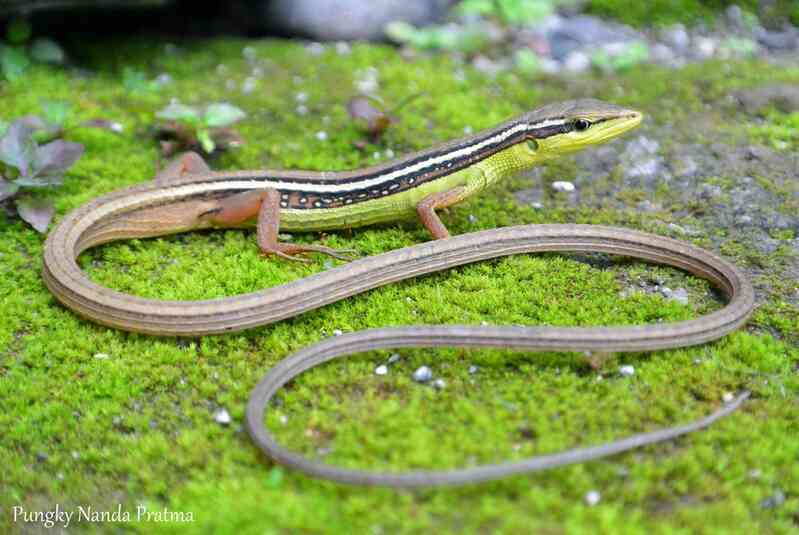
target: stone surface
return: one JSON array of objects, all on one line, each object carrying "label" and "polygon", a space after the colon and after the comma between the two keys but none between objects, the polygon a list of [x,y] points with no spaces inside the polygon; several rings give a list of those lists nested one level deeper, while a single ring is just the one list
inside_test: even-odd
[{"label": "stone surface", "polygon": [[319,40],[376,40],[382,38],[385,25],[393,21],[405,21],[415,25],[426,25],[438,19],[444,14],[448,3],[444,0],[419,0],[411,2],[396,0],[275,0],[262,4],[261,18],[273,29],[285,33],[296,34]]}]

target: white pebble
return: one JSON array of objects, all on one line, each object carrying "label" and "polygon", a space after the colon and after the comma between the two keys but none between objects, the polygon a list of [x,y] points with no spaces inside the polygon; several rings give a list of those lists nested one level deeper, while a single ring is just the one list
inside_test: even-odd
[{"label": "white pebble", "polygon": [[387,374],[388,372],[388,367],[385,365],[380,365],[376,367],[374,371],[375,375],[377,375],[382,376]]},{"label": "white pebble", "polygon": [[635,370],[633,366],[629,365],[624,365],[619,367],[619,371],[620,375],[625,376],[627,377],[632,376],[635,374]]},{"label": "white pebble", "polygon": [[332,332],[333,336],[341,336],[343,333],[343,331],[339,329],[334,329]]},{"label": "white pebble", "polygon": [[722,399],[725,403],[729,403],[733,401],[734,397],[733,393],[725,392],[722,397]]},{"label": "white pebble", "polygon": [[346,55],[350,53],[351,49],[350,44],[344,41],[341,41],[336,43],[335,47],[337,54],[342,55]]},{"label": "white pebble", "polygon": [[322,141],[326,140],[328,136],[326,132],[324,131],[320,131],[316,133],[316,138],[321,141]]},{"label": "white pebble", "polygon": [[388,364],[393,364],[397,362],[401,359],[401,356],[397,353],[393,353],[388,359]]},{"label": "white pebble", "polygon": [[413,374],[413,380],[423,383],[430,381],[432,378],[432,370],[426,366],[422,366],[416,370]]},{"label": "white pebble", "polygon": [[564,192],[571,192],[575,190],[575,187],[573,183],[566,181],[556,181],[552,183],[552,188],[557,191]]},{"label": "white pebble", "polygon": [[544,207],[543,203],[537,201],[535,202],[530,203],[530,206],[535,209],[543,209]]},{"label": "white pebble", "polygon": [[468,369],[468,373],[472,375],[477,373],[479,369],[476,365],[470,365]]},{"label": "white pebble", "polygon": [[246,94],[250,94],[254,92],[257,87],[257,82],[253,77],[249,77],[244,80],[241,89],[242,93]]},{"label": "white pebble", "polygon": [[230,415],[226,409],[218,409],[214,414],[214,420],[218,423],[222,425],[226,425],[230,424],[232,420]]},{"label": "white pebble", "polygon": [[256,49],[250,46],[246,46],[242,51],[242,54],[245,59],[250,60],[255,60],[257,54]]},{"label": "white pebble", "polygon": [[110,358],[110,357],[108,354],[104,353],[98,353],[94,355],[94,358],[98,360],[106,360]]},{"label": "white pebble", "polygon": [[307,93],[301,91],[295,94],[295,100],[299,103],[303,103],[307,102],[308,98],[308,97]]},{"label": "white pebble", "polygon": [[440,379],[436,379],[433,383],[434,388],[438,389],[440,390],[445,388],[446,386],[446,382],[442,379],[438,378]]},{"label": "white pebble", "polygon": [[585,503],[590,506],[593,506],[599,503],[601,499],[601,495],[599,491],[591,490],[585,494],[584,499]]},{"label": "white pebble", "polygon": [[308,108],[304,105],[300,104],[302,105],[298,105],[295,109],[295,111],[298,115],[303,116],[307,114],[308,112]]}]

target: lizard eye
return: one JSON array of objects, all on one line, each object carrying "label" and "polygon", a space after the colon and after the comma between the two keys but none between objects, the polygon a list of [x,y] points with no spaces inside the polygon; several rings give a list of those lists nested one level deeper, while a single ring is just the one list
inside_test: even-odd
[{"label": "lizard eye", "polygon": [[539,146],[535,139],[528,139],[526,142],[527,148],[532,152],[534,152],[538,150]]},{"label": "lizard eye", "polygon": [[591,125],[590,121],[589,121],[585,119],[577,119],[574,124],[575,130],[580,131],[584,131],[588,129]]}]

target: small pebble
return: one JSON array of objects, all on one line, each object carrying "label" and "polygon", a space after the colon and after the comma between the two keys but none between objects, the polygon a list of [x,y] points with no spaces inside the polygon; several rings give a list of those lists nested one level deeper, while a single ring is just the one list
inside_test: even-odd
[{"label": "small pebble", "polygon": [[251,61],[255,59],[257,54],[256,49],[250,46],[246,46],[242,51],[242,54],[245,59]]},{"label": "small pebble", "polygon": [[334,329],[332,332],[333,336],[341,336],[343,333],[343,331],[339,329]]},{"label": "small pebble", "polygon": [[401,359],[401,356],[397,353],[395,353],[389,356],[387,363],[389,364],[393,364],[397,362]]},{"label": "small pebble", "polygon": [[110,358],[110,355],[109,355],[105,353],[98,353],[94,355],[94,358],[98,360],[106,360]]},{"label": "small pebble", "polygon": [[288,417],[285,415],[280,415],[279,418],[280,423],[283,425],[287,424],[288,420]]},{"label": "small pebble", "polygon": [[257,82],[255,78],[247,77],[243,83],[241,89],[242,93],[247,94],[251,94],[256,90],[257,86]]},{"label": "small pebble", "polygon": [[777,490],[773,495],[761,501],[761,507],[765,509],[775,508],[781,505],[785,502],[785,494],[781,490]]},{"label": "small pebble", "polygon": [[42,462],[46,462],[49,458],[47,454],[43,452],[37,452],[36,457],[37,461]]},{"label": "small pebble", "polygon": [[295,94],[295,100],[299,103],[306,103],[308,99],[308,96],[306,92],[301,91]]},{"label": "small pebble", "polygon": [[438,389],[440,390],[445,388],[446,386],[446,382],[442,379],[438,378],[440,379],[436,379],[433,383],[434,388]]},{"label": "small pebble", "polygon": [[325,47],[322,43],[316,42],[310,42],[306,48],[306,49],[311,55],[318,56],[325,52]]},{"label": "small pebble", "polygon": [[218,423],[222,425],[226,425],[230,424],[232,420],[230,415],[226,409],[218,409],[214,414],[214,420]]},{"label": "small pebble", "polygon": [[733,393],[725,392],[722,397],[722,399],[725,403],[729,403],[733,401],[734,397]]},{"label": "small pebble", "polygon": [[544,205],[540,202],[535,201],[535,202],[530,203],[530,206],[535,209],[543,209],[544,207]]},{"label": "small pebble", "polygon": [[326,132],[324,131],[320,131],[316,133],[316,138],[321,141],[322,141],[326,140],[328,136]]},{"label": "small pebble", "polygon": [[388,369],[387,365],[382,364],[384,365],[380,365],[375,368],[374,373],[376,375],[382,376],[387,374],[388,373]]},{"label": "small pebble", "polygon": [[556,181],[552,183],[552,188],[557,191],[562,192],[572,192],[576,189],[573,183],[566,181]]},{"label": "small pebble", "polygon": [[80,458],[80,454],[78,451],[74,451],[74,449],[71,453],[71,457],[76,460]]},{"label": "small pebble", "polygon": [[586,54],[579,51],[573,51],[565,59],[563,65],[564,69],[569,72],[581,72],[587,70],[591,65],[591,58]]},{"label": "small pebble", "polygon": [[412,376],[415,381],[422,383],[429,382],[432,378],[432,372],[430,368],[426,366],[422,366],[414,372]]},{"label": "small pebble", "polygon": [[624,365],[619,367],[619,371],[620,375],[627,377],[632,376],[635,374],[635,370],[633,366],[629,365]]},{"label": "small pebble", "polygon": [[308,108],[304,105],[301,104],[296,107],[295,110],[296,113],[301,116],[307,115],[308,111]]},{"label": "small pebble", "polygon": [[335,47],[336,51],[337,54],[342,55],[346,55],[350,53],[351,52],[351,48],[348,42],[344,41],[341,41],[336,43]]},{"label": "small pebble", "polygon": [[473,375],[477,373],[479,369],[476,365],[470,365],[468,369],[468,373],[471,375]]},{"label": "small pebble", "polygon": [[599,491],[591,490],[585,494],[584,499],[585,503],[590,506],[593,506],[599,503],[601,499],[601,495]]},{"label": "small pebble", "polygon": [[468,217],[469,222],[473,224],[477,221],[477,217],[471,214]]}]

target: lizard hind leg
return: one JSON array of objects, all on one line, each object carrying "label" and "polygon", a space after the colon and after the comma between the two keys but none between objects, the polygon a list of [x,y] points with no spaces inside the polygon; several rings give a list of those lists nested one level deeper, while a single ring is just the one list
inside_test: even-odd
[{"label": "lizard hind leg", "polygon": [[280,210],[280,193],[273,189],[267,189],[261,203],[258,214],[257,228],[258,246],[264,256],[274,255],[286,259],[307,263],[308,259],[295,256],[308,253],[321,253],[342,260],[353,260],[352,250],[339,250],[319,245],[309,245],[282,243],[278,241]]},{"label": "lizard hind leg", "polygon": [[154,179],[155,184],[165,185],[182,178],[197,174],[203,174],[212,172],[210,168],[200,155],[195,152],[185,152],[176,157],[162,170],[157,173]]}]

